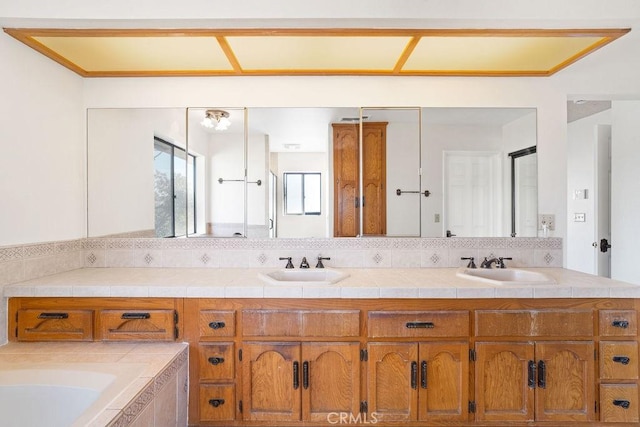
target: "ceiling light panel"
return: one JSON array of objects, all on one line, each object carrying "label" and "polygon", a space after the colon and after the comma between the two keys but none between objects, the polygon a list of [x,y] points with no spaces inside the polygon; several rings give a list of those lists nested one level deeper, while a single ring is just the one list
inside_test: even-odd
[{"label": "ceiling light panel", "polygon": [[210,70],[231,71],[232,67],[215,37],[182,37],[178,36],[158,37],[33,37],[37,41],[87,72],[159,72],[187,70],[192,71],[203,71]]},{"label": "ceiling light panel", "polygon": [[483,72],[487,73],[514,72],[534,72],[545,73],[579,56],[587,50],[606,40],[602,37],[556,37],[530,36],[526,37],[488,36],[449,36],[445,37],[432,36],[421,38],[401,71],[466,72]]},{"label": "ceiling light panel", "polygon": [[226,37],[228,43],[244,71],[251,70],[289,70],[293,72],[297,70],[303,71],[324,70],[355,70],[368,71],[383,70],[388,72],[392,70],[411,38],[402,36],[394,37],[350,37],[332,36],[328,37],[316,36],[312,37],[304,36],[255,36],[249,37]]}]

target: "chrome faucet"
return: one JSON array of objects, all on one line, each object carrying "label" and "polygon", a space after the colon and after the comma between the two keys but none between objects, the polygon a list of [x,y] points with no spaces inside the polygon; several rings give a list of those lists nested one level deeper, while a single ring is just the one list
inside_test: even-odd
[{"label": "chrome faucet", "polygon": [[317,258],[318,261],[315,267],[318,268],[324,268],[323,260],[330,260],[330,257],[323,257],[319,255]]},{"label": "chrome faucet", "polygon": [[492,268],[492,264],[494,264],[495,262],[496,268],[502,269],[506,268],[506,265],[504,264],[504,260],[512,260],[512,257],[501,257],[489,259],[485,257],[483,262],[482,262],[480,267],[483,268],[488,268],[486,269]]},{"label": "chrome faucet", "polygon": [[307,257],[303,257],[300,267],[302,269],[308,269],[310,267],[308,262],[306,258]]},{"label": "chrome faucet", "polygon": [[480,268],[490,269],[494,263],[499,266],[499,262],[498,258],[493,258],[489,259],[486,257],[485,257],[480,266]]},{"label": "chrome faucet", "polygon": [[292,258],[290,257],[280,257],[279,260],[286,260],[288,261],[285,268],[288,269],[293,269],[294,267],[293,263],[292,262]]}]

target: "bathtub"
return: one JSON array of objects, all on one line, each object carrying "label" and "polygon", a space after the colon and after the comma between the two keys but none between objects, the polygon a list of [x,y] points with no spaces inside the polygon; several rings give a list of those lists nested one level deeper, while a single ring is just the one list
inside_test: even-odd
[{"label": "bathtub", "polygon": [[137,379],[144,365],[135,363],[106,364],[102,363],[48,363],[13,363],[0,365],[0,426],[31,427],[77,427],[87,425],[112,403],[124,389]]}]

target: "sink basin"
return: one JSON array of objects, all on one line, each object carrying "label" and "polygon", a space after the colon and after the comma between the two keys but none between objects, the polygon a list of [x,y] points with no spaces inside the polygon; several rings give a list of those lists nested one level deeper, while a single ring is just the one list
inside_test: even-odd
[{"label": "sink basin", "polygon": [[556,284],[555,280],[551,277],[543,273],[534,271],[506,268],[508,269],[485,269],[479,268],[475,269],[467,268],[462,268],[457,273],[458,277],[490,283],[503,285],[528,284],[532,285],[537,284]]},{"label": "sink basin", "polygon": [[259,277],[268,283],[275,284],[298,285],[327,285],[337,283],[350,275],[338,270],[323,268],[325,269],[283,269],[277,270],[267,273],[260,273]]}]

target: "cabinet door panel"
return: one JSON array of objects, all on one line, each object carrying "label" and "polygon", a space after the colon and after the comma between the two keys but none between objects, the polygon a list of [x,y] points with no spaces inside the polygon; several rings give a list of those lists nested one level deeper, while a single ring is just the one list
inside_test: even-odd
[{"label": "cabinet door panel", "polygon": [[233,381],[235,372],[234,365],[235,360],[234,343],[224,343],[208,343],[200,344],[198,348],[199,358],[198,362],[201,380],[221,381],[222,380]]},{"label": "cabinet door panel", "polygon": [[305,343],[302,347],[302,363],[303,411],[305,420],[327,422],[330,413],[357,414],[359,410],[360,394],[360,376],[359,343]]},{"label": "cabinet door panel", "polygon": [[463,420],[467,418],[468,406],[468,384],[469,370],[468,342],[454,342],[452,343],[421,343],[419,348],[420,360],[419,416],[421,420]]},{"label": "cabinet door panel", "polygon": [[534,415],[534,393],[535,389],[529,386],[529,365],[534,359],[534,347],[532,343],[504,342],[506,343],[476,343],[477,354],[475,391],[477,407],[476,419],[492,421],[502,420],[519,421],[533,421]]},{"label": "cabinet door panel", "polygon": [[69,341],[93,341],[93,310],[60,310],[20,309],[17,314],[17,337],[19,341],[56,341],[60,340]]},{"label": "cabinet door panel", "polygon": [[600,385],[600,396],[601,422],[613,422],[638,423],[640,420],[638,404],[638,388],[636,384],[609,384],[605,385]]},{"label": "cabinet door panel", "polygon": [[333,147],[334,175],[334,237],[354,237],[359,234],[359,209],[356,200],[359,196],[359,126],[354,124],[333,124]]},{"label": "cabinet door panel", "polygon": [[417,371],[418,345],[410,343],[371,343],[368,347],[369,351],[368,366],[368,392],[369,414],[375,413],[378,421],[412,421],[417,419],[417,404],[418,392],[417,377],[412,382],[412,368],[415,368],[415,377],[418,373]]},{"label": "cabinet door panel", "polygon": [[232,385],[213,385],[201,385],[199,391],[200,403],[200,421],[231,421],[235,419],[235,387]]},{"label": "cabinet door panel", "polygon": [[[538,385],[536,399],[536,420],[541,421],[589,421],[594,419],[595,404],[594,389],[594,346],[592,342],[550,342],[546,343],[536,343],[536,357],[538,361]],[[540,383],[540,377],[544,377],[544,387]],[[544,372],[540,372],[541,363],[544,363]]]},{"label": "cabinet door panel", "polygon": [[301,368],[299,364],[300,356],[300,343],[252,343],[244,345],[243,358],[243,392],[244,420],[296,421],[300,420],[301,409],[300,394],[300,378]]},{"label": "cabinet door panel", "polygon": [[363,168],[362,172],[363,182],[363,235],[386,235],[386,193],[384,187],[386,180],[386,127],[387,123],[365,123],[363,126],[363,144],[362,148],[363,152]]}]

